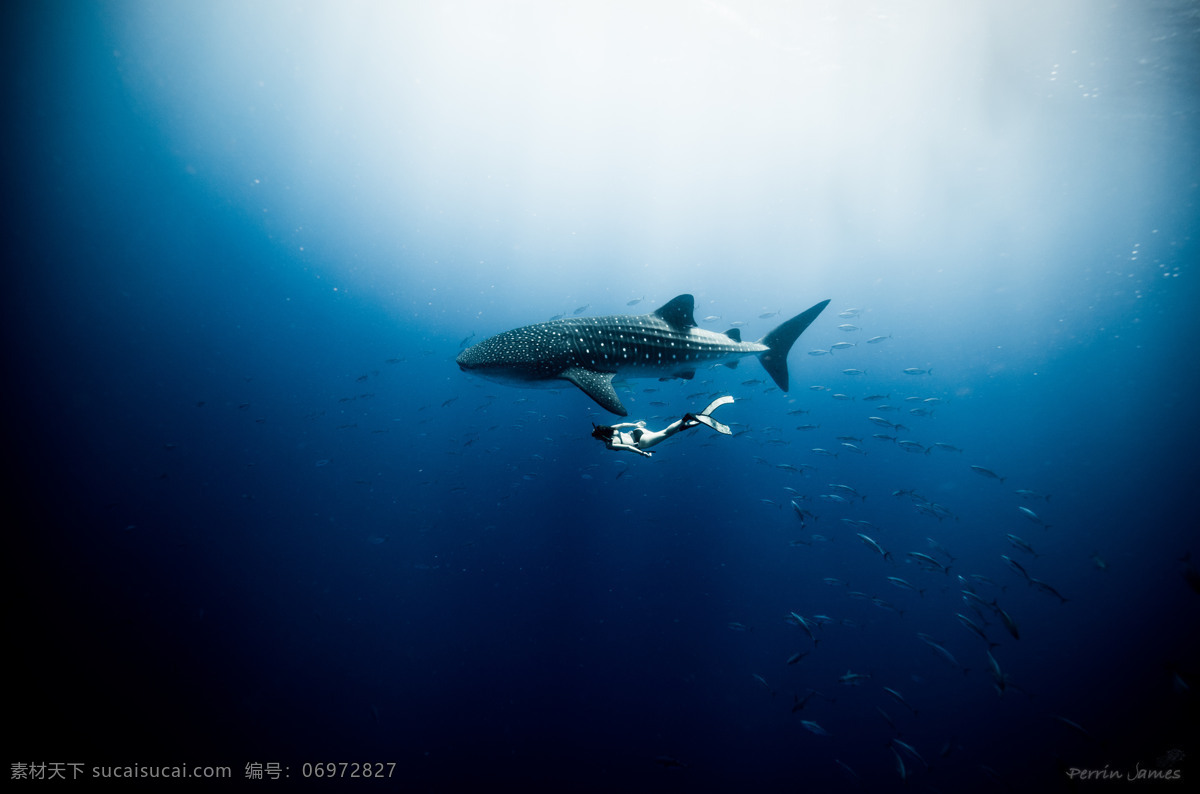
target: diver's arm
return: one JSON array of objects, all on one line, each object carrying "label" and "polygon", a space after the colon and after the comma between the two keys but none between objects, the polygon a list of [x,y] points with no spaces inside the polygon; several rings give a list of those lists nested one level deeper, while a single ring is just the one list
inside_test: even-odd
[{"label": "diver's arm", "polygon": [[635,452],[646,457],[650,457],[652,453],[645,451],[634,445],[626,444],[622,442],[614,440],[609,444],[609,448],[615,450],[625,450]]}]

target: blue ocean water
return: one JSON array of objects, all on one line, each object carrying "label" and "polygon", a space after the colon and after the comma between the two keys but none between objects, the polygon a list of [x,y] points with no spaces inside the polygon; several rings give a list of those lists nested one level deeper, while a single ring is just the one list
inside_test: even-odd
[{"label": "blue ocean water", "polygon": [[[1189,495],[1196,480],[1198,84],[1197,3],[796,4],[777,7],[739,3],[254,5],[29,3],[4,12],[8,389],[12,681],[10,775],[45,766],[226,765],[244,782],[249,764],[279,764],[287,780],[248,781],[262,788],[329,785],[306,764],[383,763],[391,781],[344,781],[343,787],[449,791],[482,785],[582,791],[1058,790],[1124,784],[1150,770],[1174,789],[1196,776],[1200,549]],[[726,393],[736,400],[715,413],[734,435],[697,428],[663,442],[652,459],[606,450],[590,430],[615,419],[572,385],[522,390],[460,372],[455,355],[492,334],[553,318],[646,313],[687,292],[701,327],[755,339],[821,299],[833,302],[792,349],[786,394],[752,361],[700,369],[691,380],[629,379],[617,389],[632,418],[656,429]]]}]

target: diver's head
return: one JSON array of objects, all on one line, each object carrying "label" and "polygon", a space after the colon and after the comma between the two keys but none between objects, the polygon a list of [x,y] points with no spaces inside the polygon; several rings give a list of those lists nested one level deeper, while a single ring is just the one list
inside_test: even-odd
[{"label": "diver's head", "polygon": [[598,426],[593,423],[592,437],[604,441],[608,441],[612,439],[614,435],[614,428],[609,426]]}]

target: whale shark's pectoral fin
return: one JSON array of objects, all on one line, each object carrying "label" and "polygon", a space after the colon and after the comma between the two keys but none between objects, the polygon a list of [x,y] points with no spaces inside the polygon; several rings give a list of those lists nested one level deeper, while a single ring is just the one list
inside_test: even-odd
[{"label": "whale shark's pectoral fin", "polygon": [[597,372],[580,367],[572,367],[561,373],[560,377],[573,383],[602,407],[612,413],[622,416],[627,416],[627,412],[617,395],[612,384],[614,373]]}]

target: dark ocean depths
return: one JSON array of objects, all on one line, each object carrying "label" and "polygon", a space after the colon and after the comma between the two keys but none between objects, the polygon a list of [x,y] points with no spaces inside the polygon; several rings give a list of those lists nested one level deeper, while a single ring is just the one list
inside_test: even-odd
[{"label": "dark ocean depths", "polygon": [[[1183,789],[1200,775],[1200,537],[1196,513],[1200,9],[1196,3],[944,4],[778,8],[686,2],[565,10],[553,4],[261,5],[48,2],[5,6],[4,22],[7,499],[8,765],[14,778],[67,769],[224,765],[242,782],[254,764],[277,764],[286,779],[254,781],[258,789],[446,791],[519,786],[526,791],[1077,791]],[[792,350],[787,394],[753,360],[698,370],[693,380],[630,379],[618,390],[631,415],[655,429],[725,393],[736,399],[715,414],[734,435],[698,428],[663,442],[652,459],[606,450],[589,432],[612,418],[572,385],[525,391],[460,373],[455,355],[496,332],[552,318],[650,312],[680,293],[694,293],[701,327],[755,338],[821,299],[833,301]],[[390,780],[313,778],[339,762],[372,764]]]}]

